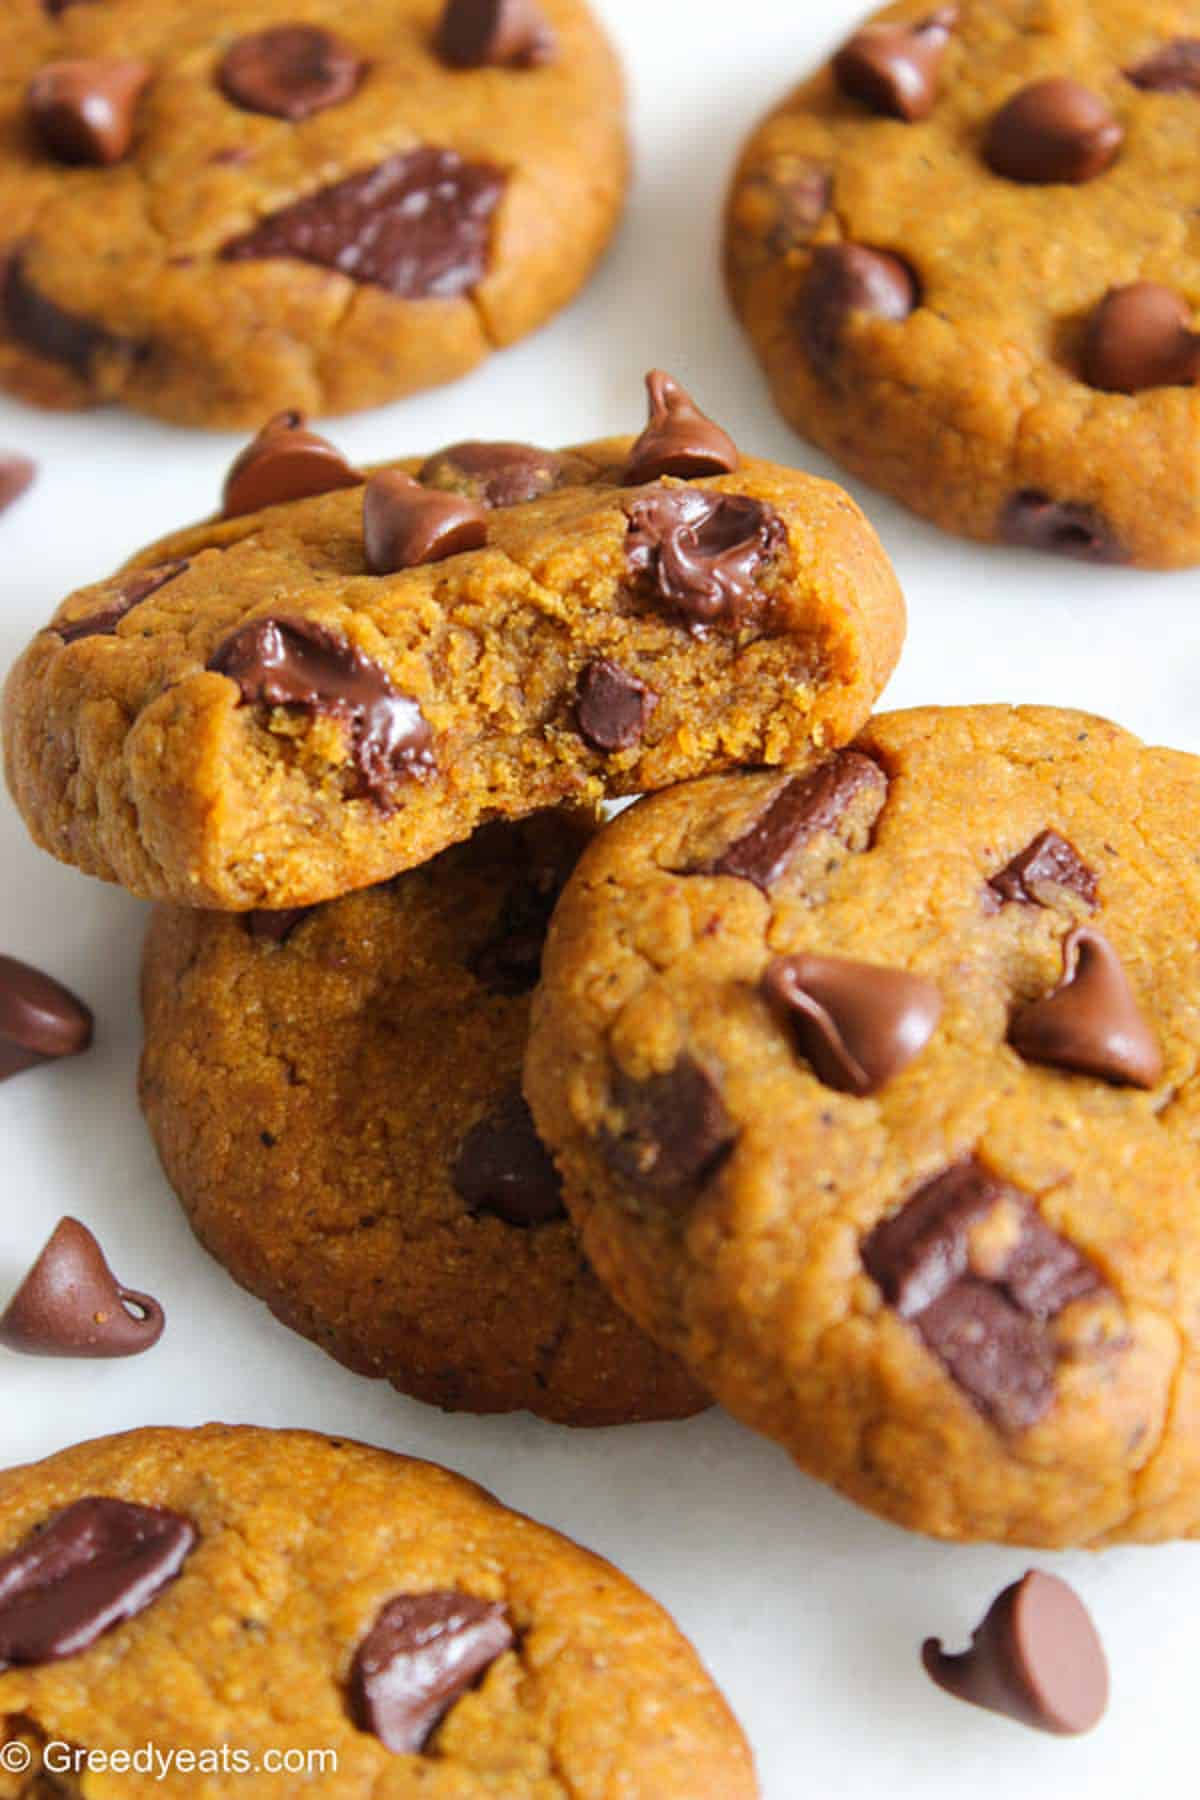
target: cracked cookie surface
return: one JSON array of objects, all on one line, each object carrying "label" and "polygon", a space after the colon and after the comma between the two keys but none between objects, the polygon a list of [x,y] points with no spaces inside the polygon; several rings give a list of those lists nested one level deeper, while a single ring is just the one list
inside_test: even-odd
[{"label": "cracked cookie surface", "polygon": [[735,1414],[786,1445],[800,1465],[891,1520],[936,1535],[1054,1545],[1183,1537],[1200,1531],[1197,1170],[1200,891],[1190,823],[1200,796],[1200,760],[1149,747],[1104,720],[1054,709],[983,707],[879,715],[853,745],[797,780],[768,773],[717,777],[645,800],[602,832],[566,889],[549,936],[525,1076],[538,1128],[555,1153],[589,1258],[623,1304]]}]

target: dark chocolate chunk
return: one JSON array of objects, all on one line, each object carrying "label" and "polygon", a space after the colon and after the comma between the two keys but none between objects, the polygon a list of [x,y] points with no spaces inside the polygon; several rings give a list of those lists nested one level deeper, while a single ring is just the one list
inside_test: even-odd
[{"label": "dark chocolate chunk", "polygon": [[400,693],[378,665],[338,634],[307,619],[267,618],[250,620],[221,645],[206,666],[236,682],[243,702],[294,707],[343,720],[349,729],[352,757],[363,791],[384,811],[390,810],[392,792],[398,780],[422,776],[433,769],[432,735],[416,701]]},{"label": "dark chocolate chunk", "polygon": [[688,873],[722,875],[748,880],[767,894],[798,850],[820,833],[834,831],[853,801],[864,791],[875,791],[881,808],[887,793],[887,778],[876,762],[854,750],[841,750],[807,775],[793,778],[780,789],[754,824],[713,862],[692,868]]},{"label": "dark chocolate chunk", "polygon": [[302,921],[315,909],[311,907],[295,907],[280,909],[258,909],[244,915],[245,927],[253,941],[281,945],[286,942]]},{"label": "dark chocolate chunk", "polygon": [[1056,1357],[1044,1330],[1023,1314],[998,1288],[966,1276],[940,1295],[914,1321],[925,1343],[939,1359],[955,1383],[1004,1433],[1015,1433],[1033,1426],[1050,1410],[1054,1402]]},{"label": "dark chocolate chunk", "polygon": [[1105,1714],[1109,1695],[1109,1673],[1102,1642],[1084,1605],[1065,1581],[1031,1570],[997,1597],[972,1638],[970,1649],[960,1654],[947,1654],[938,1638],[928,1638],[921,1649],[924,1667],[933,1680],[949,1694],[1033,1728],[1059,1735],[1078,1735],[1091,1730]]},{"label": "dark chocolate chunk", "polygon": [[0,1317],[0,1343],[9,1349],[31,1355],[93,1359],[128,1357],[150,1349],[161,1337],[165,1323],[162,1306],[152,1296],[124,1288],[115,1277],[95,1236],[80,1222],[70,1217],[62,1219]]},{"label": "dark chocolate chunk", "polygon": [[553,60],[556,50],[556,39],[536,0],[447,0],[434,38],[438,56],[450,66],[463,69],[490,66],[527,68],[541,66]]},{"label": "dark chocolate chunk", "polygon": [[624,503],[629,525],[626,540],[626,560],[639,588],[699,636],[713,630],[732,632],[759,623],[768,603],[759,580],[788,543],[784,522],[770,506],[749,496],[716,493],[696,488],[668,488],[651,492]]},{"label": "dark chocolate chunk", "polygon": [[602,1153],[613,1171],[633,1185],[661,1199],[683,1198],[712,1175],[734,1147],[736,1132],[715,1081],[691,1056],[684,1054],[668,1072],[638,1080],[617,1069],[612,1085],[612,1104],[623,1120],[620,1129],[602,1133]]},{"label": "dark chocolate chunk", "polygon": [[1176,291],[1157,283],[1144,281],[1109,290],[1089,321],[1083,351],[1083,372],[1090,385],[1100,390],[1130,394],[1165,386],[1191,386],[1200,378],[1200,334],[1191,329],[1191,309]]},{"label": "dark chocolate chunk", "polygon": [[729,473],[737,469],[740,455],[728,434],[701,412],[683,386],[661,370],[653,370],[645,377],[650,410],[648,423],[634,444],[621,481],[630,486],[653,482],[665,476],[687,479]]},{"label": "dark chocolate chunk", "polygon": [[1032,184],[1087,182],[1104,172],[1116,158],[1125,133],[1106,99],[1071,78],[1055,77],[1035,83],[1016,92],[993,117],[984,140],[984,158],[995,173],[1015,181]]},{"label": "dark chocolate chunk", "polygon": [[448,1711],[516,1641],[504,1605],[456,1591],[437,1591],[423,1594],[402,1594],[389,1600],[356,1650],[350,1676],[350,1703],[355,1723],[394,1753],[420,1754]]},{"label": "dark chocolate chunk", "polygon": [[18,453],[0,452],[0,514],[4,511],[25,493],[33,483],[37,473],[36,464],[30,459]]},{"label": "dark chocolate chunk", "polygon": [[1144,90],[1158,92],[1187,92],[1200,93],[1200,37],[1176,39],[1166,44],[1139,64],[1125,71],[1127,78],[1135,85]]},{"label": "dark chocolate chunk", "polygon": [[833,64],[835,79],[843,93],[863,103],[877,113],[913,122],[927,118],[933,112],[941,63],[958,18],[957,6],[948,4],[918,21],[869,23],[856,32],[835,56]]},{"label": "dark chocolate chunk", "polygon": [[998,523],[998,538],[1009,544],[1102,564],[1120,564],[1129,561],[1128,552],[1118,539],[1111,525],[1098,508],[1088,503],[1056,501],[1040,490],[1025,489],[1017,492],[1004,505]]},{"label": "dark chocolate chunk", "polygon": [[32,78],[26,96],[31,126],[48,154],[66,164],[112,165],[126,157],[133,140],[137,102],[152,73],[149,63],[128,59],[78,59],[47,64]]},{"label": "dark chocolate chunk", "polygon": [[0,279],[3,283],[3,321],[12,337],[23,347],[48,360],[62,364],[84,382],[89,378],[93,361],[100,356],[115,356],[132,362],[141,354],[138,346],[130,339],[119,337],[93,321],[58,306],[36,288],[26,274],[22,257],[14,254],[0,269]]},{"label": "dark chocolate chunk", "polygon": [[762,983],[769,1002],[783,1015],[798,1050],[825,1086],[861,1097],[878,1092],[918,1056],[932,1036],[941,1015],[942,999],[936,984],[904,971],[838,958],[805,953],[774,959]]},{"label": "dark chocolate chunk", "polygon": [[1164,1061],[1155,1035],[1140,1009],[1119,958],[1109,941],[1094,927],[1077,926],[1064,940],[1062,977],[1053,992],[1016,1009],[1009,1024],[1008,1040],[1025,1059],[1119,1083],[1151,1089],[1161,1077]]},{"label": "dark chocolate chunk", "polygon": [[457,493],[497,510],[536,500],[559,486],[564,470],[563,460],[554,453],[525,443],[468,441],[452,445],[428,458],[420,472],[420,483],[441,491]]},{"label": "dark chocolate chunk", "polygon": [[643,682],[610,659],[602,658],[588,663],[581,673],[577,687],[576,712],[580,734],[589,746],[603,753],[612,753],[629,748],[640,741],[658,699]]},{"label": "dark chocolate chunk", "polygon": [[998,904],[1012,903],[1049,907],[1054,905],[1056,890],[1064,890],[1076,896],[1091,910],[1098,904],[1098,881],[1095,873],[1083,860],[1073,844],[1056,831],[1048,829],[1039,834],[987,883],[987,894]]},{"label": "dark chocolate chunk", "polygon": [[362,485],[367,477],[351,466],[329,441],[307,429],[304,415],[296,410],[277,413],[239,454],[226,475],[221,508],[224,518],[238,517],[273,505]]},{"label": "dark chocolate chunk", "polygon": [[532,1116],[519,1088],[514,1087],[490,1114],[473,1126],[463,1141],[453,1169],[453,1186],[472,1212],[489,1213],[514,1226],[526,1228],[541,1225],[564,1216],[561,1181],[554,1164],[536,1132]]},{"label": "dark chocolate chunk", "polygon": [[108,1631],[142,1613],[179,1574],[198,1537],[192,1522],[169,1510],[130,1503],[120,1499],[91,1496],[73,1502],[0,1560],[0,1671],[13,1666],[38,1665],[79,1654]]},{"label": "dark chocolate chunk", "polygon": [[44,1062],[85,1052],[92,1040],[93,1018],[89,1009],[70,992],[46,974],[11,957],[0,955],[0,1081]]},{"label": "dark chocolate chunk", "polygon": [[104,605],[98,610],[73,620],[56,622],[50,627],[67,645],[93,636],[113,634],[120,621],[140,603],[185,572],[190,565],[187,560],[180,559],[145,570],[138,570],[118,579]]},{"label": "dark chocolate chunk", "polygon": [[508,179],[500,168],[485,162],[468,163],[454,150],[424,147],[403,153],[319,191],[267,217],[223,248],[222,258],[235,261],[283,257],[306,261],[336,271],[356,282],[378,286],[400,298],[451,298],[469,293],[487,274],[493,217]]},{"label": "dark chocolate chunk", "polygon": [[233,43],[221,62],[217,78],[225,97],[242,109],[291,121],[303,120],[323,110],[344,103],[355,94],[366,72],[366,64],[355,51],[331,32],[312,24],[282,24],[243,37]]},{"label": "dark chocolate chunk", "polygon": [[796,323],[803,349],[817,373],[828,376],[837,362],[848,322],[855,314],[899,322],[909,317],[919,304],[919,288],[912,270],[895,254],[859,244],[845,243],[819,245],[812,253],[810,269],[799,299]]},{"label": "dark chocolate chunk", "polygon": [[456,494],[429,489],[398,470],[383,470],[370,477],[365,490],[363,520],[365,561],[372,575],[386,575],[484,547],[488,534],[488,508],[479,502]]}]

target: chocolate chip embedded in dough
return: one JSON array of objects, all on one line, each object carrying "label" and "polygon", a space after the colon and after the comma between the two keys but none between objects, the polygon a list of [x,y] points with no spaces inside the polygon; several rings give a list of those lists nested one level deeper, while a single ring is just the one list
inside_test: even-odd
[{"label": "chocolate chip embedded in dough", "polygon": [[739,455],[733,440],[719,425],[702,413],[685,389],[667,373],[655,369],[645,377],[649,403],[649,421],[633,446],[621,479],[625,485],[635,486],[655,481],[667,476],[686,479],[730,473],[738,467]]},{"label": "chocolate chip embedded in dough", "polygon": [[611,1169],[633,1185],[661,1199],[686,1203],[692,1192],[712,1174],[732,1148],[737,1134],[714,1079],[690,1055],[684,1055],[666,1072],[638,1080],[618,1070],[613,1080],[613,1105],[620,1117],[620,1125],[601,1134],[601,1150]]},{"label": "chocolate chip embedded in dough", "polygon": [[233,103],[244,110],[296,122],[349,100],[358,91],[368,67],[354,49],[329,31],[311,24],[282,24],[240,38],[225,52],[216,77],[223,94]]},{"label": "chocolate chip embedded in dough", "polygon": [[1120,1084],[1152,1088],[1162,1075],[1163,1059],[1158,1040],[1139,1007],[1118,955],[1109,941],[1096,928],[1080,926],[1072,930],[1064,942],[1062,978],[1051,993],[1016,1009],[1009,1024],[1008,1041],[1024,1058]]},{"label": "chocolate chip embedded in dough", "polygon": [[239,454],[224,479],[222,517],[235,518],[267,507],[364,484],[366,477],[354,468],[327,439],[308,430],[303,413],[293,410],[275,414]]},{"label": "chocolate chip embedded in dough", "polygon": [[374,575],[387,575],[484,547],[488,536],[488,507],[457,494],[431,490],[397,470],[383,470],[369,478],[364,495],[364,552],[368,569]]},{"label": "chocolate chip embedded in dough", "polygon": [[991,169],[1002,177],[1027,184],[1084,183],[1103,173],[1114,161],[1124,140],[1124,130],[1106,99],[1071,78],[1056,77],[1029,85],[1015,93],[993,117],[986,134],[983,154]]},{"label": "chocolate chip embedded in dough", "polygon": [[133,142],[137,103],[152,74],[150,64],[136,59],[71,59],[47,64],[31,79],[27,95],[27,109],[32,128],[49,154],[62,163],[107,166],[125,159]]},{"label": "chocolate chip embedded in dough", "polygon": [[437,55],[453,68],[468,69],[488,66],[527,68],[542,66],[555,59],[557,42],[545,16],[535,0],[447,0],[434,39]]},{"label": "chocolate chip embedded in dough", "polygon": [[941,994],[934,983],[905,971],[808,952],[774,959],[763,978],[763,990],[770,1004],[784,1018],[797,1049],[823,1084],[861,1098],[878,1092],[915,1060],[933,1035],[942,1011]]},{"label": "chocolate chip embedded in dough", "polygon": [[530,1228],[564,1217],[561,1181],[553,1162],[537,1134],[529,1108],[518,1088],[511,1090],[495,1109],[468,1131],[453,1167],[454,1188],[473,1212],[489,1213],[516,1227]]},{"label": "chocolate chip embedded in dough", "polygon": [[1100,509],[1090,503],[1059,501],[1038,489],[1022,489],[1005,501],[997,526],[997,535],[1002,542],[1094,563],[1118,565],[1129,561],[1129,553]]},{"label": "chocolate chip embedded in dough", "polygon": [[658,699],[644,683],[611,659],[601,658],[589,662],[581,672],[576,693],[576,715],[580,734],[590,747],[606,754],[630,748],[640,742]]},{"label": "chocolate chip embedded in dough", "polygon": [[1200,334],[1191,328],[1192,311],[1173,289],[1151,282],[1139,282],[1110,290],[1093,313],[1087,327],[1083,355],[1083,371],[1088,384],[1103,391],[1133,394],[1160,387],[1194,385],[1200,377]]},{"label": "chocolate chip embedded in dough", "polygon": [[853,242],[819,245],[812,253],[810,268],[797,304],[796,324],[802,346],[817,373],[827,378],[834,372],[848,325],[855,315],[899,323],[908,318],[920,303],[918,283],[910,267],[893,253]]},{"label": "chocolate chip embedded in dough", "polygon": [[894,21],[867,24],[857,31],[834,57],[834,77],[843,93],[867,105],[872,111],[911,122],[926,119],[934,109],[940,67],[958,18],[958,6],[948,5],[915,22]]}]

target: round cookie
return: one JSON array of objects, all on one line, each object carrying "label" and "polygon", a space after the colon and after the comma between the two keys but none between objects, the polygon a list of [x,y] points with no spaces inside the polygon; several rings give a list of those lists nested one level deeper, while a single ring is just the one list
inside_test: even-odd
[{"label": "round cookie", "polygon": [[201,1241],[241,1284],[266,1301],[277,1316],[353,1369],[444,1407],[483,1412],[525,1409],[567,1424],[604,1425],[685,1415],[707,1404],[696,1383],[620,1312],[587,1266],[552,1164],[538,1141],[520,1092],[521,1068],[544,931],[559,890],[588,835],[585,823],[557,813],[517,826],[495,825],[406,876],[305,913],[230,915],[160,908],[151,925],[144,961],[145,1040],[141,1100],[166,1170]]},{"label": "round cookie", "polygon": [[[212,1425],[192,1430],[147,1429],[82,1444],[39,1463],[0,1473],[0,1797],[105,1790],[131,1800],[240,1793],[252,1800],[279,1800],[308,1788],[344,1800],[466,1800],[485,1794],[532,1800],[567,1792],[581,1800],[751,1800],[758,1790],[745,1738],[693,1651],[661,1608],[610,1565],[443,1468],[355,1443],[299,1432]],[[167,1765],[129,1760],[155,1746]],[[72,1750],[93,1761],[65,1767]]]},{"label": "round cookie", "polygon": [[782,411],[795,427],[856,473],[951,532],[1100,562],[1172,567],[1200,562],[1200,469],[1194,451],[1200,424],[1200,248],[1187,224],[1200,206],[1200,176],[1192,150],[1200,118],[1200,27],[1175,0],[1059,0],[1033,17],[1027,0],[903,0],[882,10],[762,123],[744,150],[729,199],[726,246],[730,290]]},{"label": "round cookie", "polygon": [[285,406],[337,413],[372,405],[461,376],[490,352],[532,331],[573,297],[605,248],[622,208],[627,165],[621,73],[614,51],[583,0],[310,0],[7,0],[0,27],[0,385],[42,406],[77,407],[111,400],[182,424],[244,428]]},{"label": "round cookie", "polygon": [[770,773],[712,778],[645,801],[603,831],[564,892],[548,940],[525,1081],[539,1130],[557,1157],[589,1257],[620,1301],[734,1413],[784,1444],[802,1466],[893,1521],[930,1534],[1058,1546],[1200,1534],[1200,1147],[1200,894],[1192,824],[1200,801],[1200,759],[1152,748],[1100,719],[1056,709],[983,707],[880,715],[850,749],[789,780]]}]

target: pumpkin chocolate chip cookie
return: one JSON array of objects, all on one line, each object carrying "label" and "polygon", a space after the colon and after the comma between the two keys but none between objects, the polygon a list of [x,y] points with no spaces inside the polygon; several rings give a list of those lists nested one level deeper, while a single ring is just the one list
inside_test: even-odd
[{"label": "pumpkin chocolate chip cookie", "polygon": [[752,1800],[758,1791],[747,1742],[691,1647],[664,1612],[612,1566],[443,1468],[366,1446],[301,1432],[212,1425],[192,1430],[147,1429],[82,1444],[41,1462],[0,1474],[0,1797],[118,1792],[126,1800],[181,1800],[198,1792],[280,1800],[304,1788],[344,1800],[450,1800],[502,1792],[507,1800],[607,1800]]},{"label": "pumpkin chocolate chip cookie", "polygon": [[1039,9],[1022,0],[899,0],[853,33],[823,70],[790,95],[749,140],[734,180],[727,220],[727,268],[735,304],[762,360],[779,408],[798,429],[859,475],[953,532],[1099,562],[1168,567],[1200,563],[1200,474],[1193,448],[1200,425],[1200,251],[1188,225],[1200,205],[1200,179],[1191,150],[1200,116],[1200,41],[1173,0],[1063,0]]},{"label": "pumpkin chocolate chip cookie", "polygon": [[1051,709],[983,707],[880,715],[855,742],[800,774],[750,773],[704,780],[646,800],[607,827],[583,858],[552,921],[531,1037],[525,1088],[594,1266],[633,1315],[734,1413],[784,1444],[802,1466],[888,1518],[933,1535],[1059,1545],[1159,1539],[1200,1533],[1200,1234],[1194,1201],[1200,1172],[1200,897],[1192,825],[1200,798],[1200,758],[1152,748],[1096,717]]},{"label": "pumpkin chocolate chip cookie", "polygon": [[166,1170],[202,1243],[283,1320],[351,1367],[443,1407],[479,1411],[526,1409],[567,1424],[606,1425],[692,1413],[707,1403],[694,1381],[620,1312],[590,1270],[563,1206],[558,1176],[535,1132],[520,1089],[531,993],[538,979],[543,936],[559,891],[589,834],[586,822],[556,813],[515,825],[491,825],[419,870],[313,910],[239,915],[162,908],[153,919],[145,954],[142,1103]]},{"label": "pumpkin chocolate chip cookie", "polygon": [[302,0],[108,0],[102,5],[6,0],[0,24],[0,385],[41,405],[75,407],[111,400],[188,425],[247,427],[283,405],[330,412],[370,406],[456,377],[561,309],[587,278],[611,236],[623,202],[627,166],[621,73],[612,48],[583,0]]},{"label": "pumpkin chocolate chip cookie", "polygon": [[559,454],[509,443],[461,445],[366,476],[290,413],[275,418],[229,472],[223,515],[151,547],[117,576],[72,596],[19,662],[5,689],[4,730],[9,784],[36,840],[62,859],[149,897],[230,910],[312,904],[420,864],[488,819],[642,792],[740,763],[787,766],[859,729],[894,665],[903,633],[904,605],[886,556],[861,513],[841,490],[802,474],[744,457],[669,378],[654,375],[646,431]]}]

